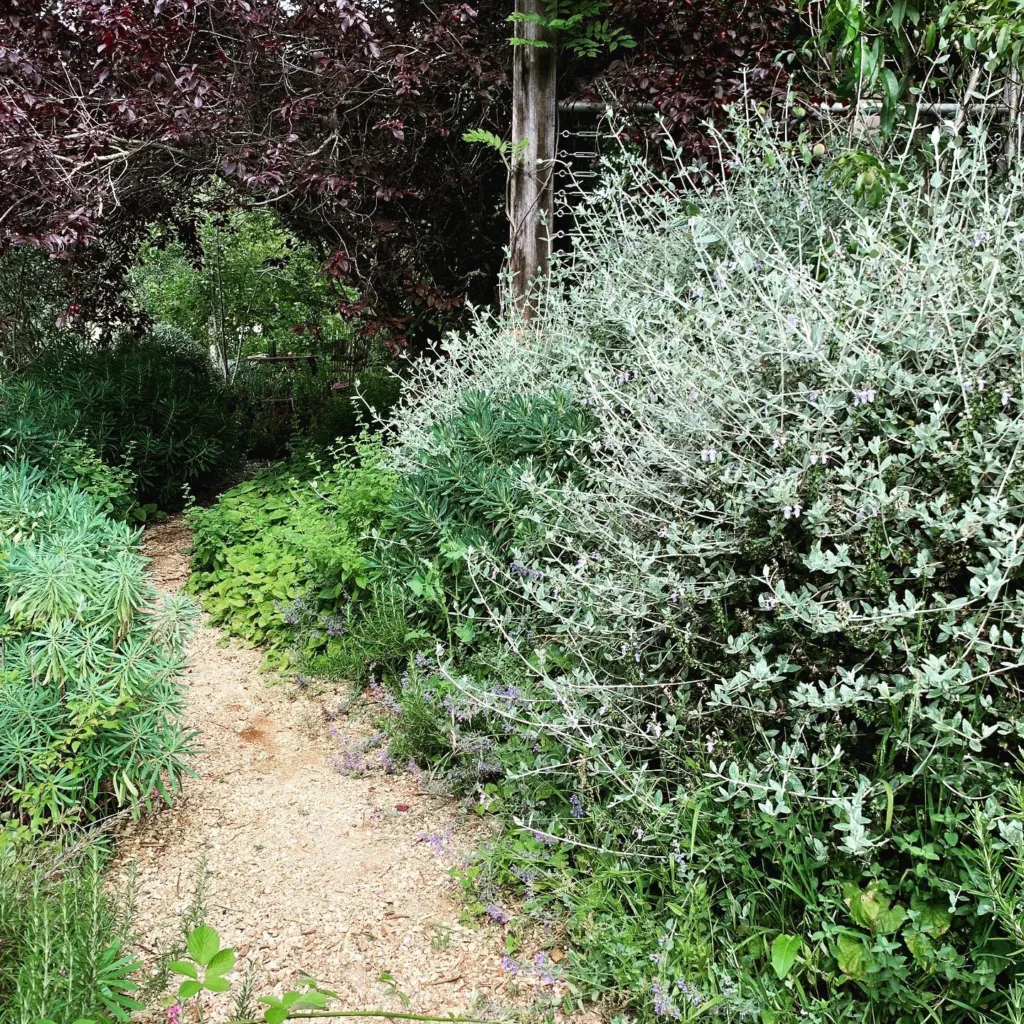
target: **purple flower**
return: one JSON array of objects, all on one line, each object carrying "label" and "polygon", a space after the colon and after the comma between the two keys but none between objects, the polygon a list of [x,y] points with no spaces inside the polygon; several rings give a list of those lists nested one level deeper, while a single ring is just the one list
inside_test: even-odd
[{"label": "purple flower", "polygon": [[539,976],[541,981],[544,985],[551,986],[555,985],[555,978],[550,968],[550,964],[548,954],[544,952],[539,952],[535,955],[534,962],[534,970]]},{"label": "purple flower", "polygon": [[502,971],[503,970],[513,975],[519,974],[521,967],[519,963],[509,955],[507,953],[502,955],[501,962]]},{"label": "purple flower", "polygon": [[539,570],[525,566],[515,561],[509,564],[509,569],[512,574],[521,578],[528,578],[535,581],[543,579],[544,574]]},{"label": "purple flower", "polygon": [[798,518],[801,516],[803,509],[799,502],[792,505],[787,505],[782,508],[782,511],[785,519]]},{"label": "purple flower", "polygon": [[571,816],[575,819],[582,819],[585,815],[585,811],[579,796],[573,793],[570,798],[570,810]]},{"label": "purple flower", "polygon": [[449,845],[452,837],[452,827],[449,823],[441,833],[431,834],[424,834],[420,836],[421,840],[427,842],[436,856],[444,856],[450,853]]},{"label": "purple flower", "polygon": [[718,461],[719,453],[715,447],[709,447],[701,450],[700,454],[701,462],[710,463]]},{"label": "purple flower", "polygon": [[492,902],[487,904],[486,913],[489,917],[498,922],[504,924],[510,920],[510,915],[502,906]]},{"label": "purple flower", "polygon": [[329,638],[339,638],[345,635],[345,629],[343,621],[340,616],[335,616],[331,617],[327,617],[324,623],[325,630]]},{"label": "purple flower", "polygon": [[652,982],[653,1008],[656,1015],[660,1017],[666,1017],[678,1020],[681,1016],[680,1010],[672,1002],[668,995],[664,993],[658,982]]},{"label": "purple flower", "polygon": [[861,405],[873,403],[877,395],[877,389],[866,389],[854,391],[854,406],[856,407]]}]

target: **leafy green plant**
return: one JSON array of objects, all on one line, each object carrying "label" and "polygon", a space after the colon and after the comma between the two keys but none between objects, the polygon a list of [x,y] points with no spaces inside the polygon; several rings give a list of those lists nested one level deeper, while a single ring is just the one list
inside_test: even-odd
[{"label": "leafy green plant", "polygon": [[[177,998],[167,1000],[169,1019],[179,1020],[182,1006],[191,1003],[195,1006],[197,1018],[201,1023],[207,1020],[203,1003],[203,994],[227,992],[233,987],[226,977],[234,968],[235,954],[233,949],[221,946],[219,934],[210,926],[200,925],[189,933],[187,938],[188,958],[171,964],[171,968],[183,979],[178,987]],[[453,1016],[435,1017],[410,1013],[395,1013],[381,1010],[333,1011],[327,1008],[330,1000],[338,998],[337,994],[321,987],[311,978],[302,978],[298,989],[286,991],[280,996],[267,995],[259,997],[258,1002],[267,1008],[259,1019],[266,1024],[280,1024],[289,1019],[315,1017],[324,1019],[335,1018],[382,1018],[429,1022],[449,1022],[453,1024],[484,1024],[473,1019]],[[254,1020],[250,1021],[232,1017],[236,1024],[260,1024]],[[380,980],[390,982],[390,975],[384,974]]]},{"label": "leafy green plant", "polygon": [[399,483],[374,551],[381,593],[403,592],[403,614],[416,639],[383,667],[392,702],[381,702],[394,750],[440,769],[481,808],[502,811],[509,831],[485,853],[467,887],[477,907],[512,885],[530,914],[560,919],[568,943],[567,970],[580,995],[627,998],[642,1017],[905,1024],[931,1018],[962,1022],[1018,1020],[1020,1000],[1018,751],[1021,588],[1018,536],[1024,502],[1019,457],[1024,255],[1020,182],[1000,182],[987,165],[989,139],[971,129],[968,145],[948,145],[949,165],[939,185],[910,159],[886,158],[885,192],[875,204],[815,158],[810,142],[740,125],[734,150],[722,139],[722,174],[676,164],[684,191],[627,157],[588,210],[573,253],[562,262],[530,346],[515,323],[483,317],[469,336],[450,340],[449,359],[416,367],[388,456]]},{"label": "leafy green plant", "polygon": [[104,509],[116,518],[142,521],[156,513],[155,505],[139,506],[135,496],[135,478],[125,466],[112,466],[102,461],[97,453],[80,438],[72,437],[63,429],[45,422],[52,393],[34,382],[22,380],[0,380],[0,460],[25,462],[45,472],[49,479],[74,484],[100,500]]},{"label": "leafy green plant", "polygon": [[87,1016],[102,1024],[128,1021],[131,1011],[143,1008],[134,997],[138,987],[131,977],[139,965],[135,959],[125,953],[125,914],[114,897],[105,890],[101,862],[95,850],[85,854],[44,856],[35,864],[26,849],[0,835],[0,1023],[5,1024],[69,1024]]},{"label": "leafy green plant", "polygon": [[213,212],[200,216],[188,245],[170,229],[155,228],[130,276],[137,301],[156,322],[178,329],[204,350],[214,347],[226,376],[233,376],[240,357],[254,353],[285,354],[301,344],[304,351],[327,352],[340,341],[351,338],[351,326],[336,312],[339,302],[350,296],[323,272],[322,261],[313,248],[286,230],[273,210],[218,209],[226,187],[214,184],[205,200]]},{"label": "leafy green plant", "polygon": [[63,823],[113,806],[149,804],[155,796],[169,800],[177,788],[192,744],[180,723],[182,654],[191,615],[190,605],[178,596],[159,599],[146,577],[135,531],[105,515],[99,500],[71,486],[49,483],[40,472],[18,463],[0,467],[0,813],[22,819],[35,828]]},{"label": "leafy green plant", "polygon": [[858,101],[866,96],[879,99],[881,127],[886,134],[905,127],[916,119],[916,104],[930,101],[971,101],[984,94],[997,94],[999,84],[1020,75],[1024,37],[1018,0],[935,0],[914,4],[893,0],[875,4],[844,0],[830,0],[812,15],[814,28],[809,41],[828,67],[833,82],[844,96]]},{"label": "leafy green plant", "polygon": [[[619,49],[633,49],[637,42],[625,28],[606,16],[614,5],[608,0],[546,0],[544,14],[515,12],[507,18],[513,24],[533,23],[541,26],[553,35],[559,45],[581,57],[593,58],[603,51],[612,53]],[[527,45],[538,47],[549,47],[556,44],[543,40],[528,39],[516,36],[509,40],[513,46]]]},{"label": "leafy green plant", "polygon": [[237,462],[240,455],[232,396],[203,351],[166,335],[134,341],[126,338],[108,348],[92,350],[74,343],[50,348],[5,385],[3,418],[24,436],[50,435],[88,445],[106,465],[131,472],[139,504],[154,504],[169,510],[182,505],[184,489],[215,485]]},{"label": "leafy green plant", "polygon": [[381,443],[366,434],[351,453],[336,448],[328,465],[307,463],[302,481],[288,466],[275,468],[225,493],[213,507],[192,511],[189,521],[194,529],[192,591],[200,595],[213,620],[243,639],[285,649],[293,642],[300,624],[308,627],[304,642],[307,653],[322,651],[341,639],[344,626],[339,618],[347,601],[370,586],[370,568],[362,537],[379,521],[389,502],[394,476],[383,466]]}]

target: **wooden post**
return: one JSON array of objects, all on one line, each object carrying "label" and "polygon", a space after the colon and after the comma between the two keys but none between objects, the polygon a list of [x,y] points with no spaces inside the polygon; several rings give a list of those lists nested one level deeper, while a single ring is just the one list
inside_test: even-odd
[{"label": "wooden post", "polygon": [[[557,93],[557,59],[554,39],[548,30],[530,21],[515,24],[516,35],[531,41],[549,44],[545,46],[521,44],[514,47],[512,146],[526,141],[520,153],[513,155],[509,216],[511,224],[510,263],[513,297],[524,317],[532,318],[536,311],[535,283],[546,278],[550,272],[551,239],[554,211],[554,166],[556,145]],[[516,0],[516,13],[545,15],[545,0]]]}]

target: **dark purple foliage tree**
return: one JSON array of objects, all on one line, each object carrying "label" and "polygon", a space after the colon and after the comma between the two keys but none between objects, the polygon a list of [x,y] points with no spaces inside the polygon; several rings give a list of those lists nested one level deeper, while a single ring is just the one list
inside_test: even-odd
[{"label": "dark purple foliage tree", "polygon": [[[404,0],[119,0],[0,0],[0,238],[4,244],[36,245],[66,264],[81,286],[82,304],[109,302],[142,232],[154,219],[176,223],[187,239],[192,201],[216,174],[234,187],[241,202],[273,204],[298,234],[320,247],[326,272],[358,288],[363,300],[354,311],[400,334],[410,315],[437,322],[466,302],[491,299],[506,237],[504,170],[488,151],[462,142],[462,133],[477,127],[508,134],[511,55],[508,0],[470,4]],[[672,131],[699,147],[699,123],[737,95],[744,80],[765,95],[785,83],[775,59],[786,44],[792,14],[788,0],[753,0],[741,6],[713,0],[616,0],[607,13],[627,26],[639,44],[628,54],[563,62],[566,95],[612,94],[656,106]]]}]

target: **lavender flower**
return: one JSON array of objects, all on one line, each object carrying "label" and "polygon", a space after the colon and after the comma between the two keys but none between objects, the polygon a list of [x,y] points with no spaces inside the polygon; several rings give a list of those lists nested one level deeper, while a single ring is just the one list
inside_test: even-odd
[{"label": "lavender flower", "polygon": [[510,916],[506,910],[498,904],[492,902],[487,904],[486,909],[486,913],[489,917],[498,922],[504,924],[509,922]]},{"label": "lavender flower", "polygon": [[678,1020],[681,1016],[680,1010],[673,1003],[669,997],[662,989],[658,982],[652,982],[653,1007],[654,1011],[657,1016],[670,1018]]},{"label": "lavender flower", "polygon": [[345,629],[343,619],[339,616],[324,616],[321,620],[321,624],[329,638],[339,638],[345,635]]},{"label": "lavender flower", "polygon": [[700,455],[701,461],[707,463],[715,462],[718,460],[719,454],[718,450],[714,447],[709,447],[701,450]]},{"label": "lavender flower", "polygon": [[570,814],[575,819],[582,819],[585,815],[585,811],[579,796],[573,793],[570,798]]},{"label": "lavender flower", "polygon": [[877,389],[866,389],[854,391],[854,401],[853,403],[855,407],[867,404],[873,403],[877,395]]},{"label": "lavender flower", "polygon": [[555,984],[555,978],[550,969],[550,964],[548,954],[544,952],[539,952],[535,955],[534,962],[534,970],[539,976],[543,985],[552,986]]},{"label": "lavender flower", "polygon": [[543,579],[544,575],[542,571],[529,567],[523,565],[515,561],[509,564],[509,569],[512,574],[521,578],[527,578],[536,581]]},{"label": "lavender flower", "polygon": [[421,834],[420,839],[426,842],[430,845],[432,852],[439,857],[448,855],[450,851],[449,845],[452,837],[452,827],[449,823],[442,832],[433,834]]},{"label": "lavender flower", "polygon": [[509,955],[507,953],[502,955],[501,962],[502,971],[503,970],[513,975],[517,975],[520,973],[521,967],[519,963]]}]

